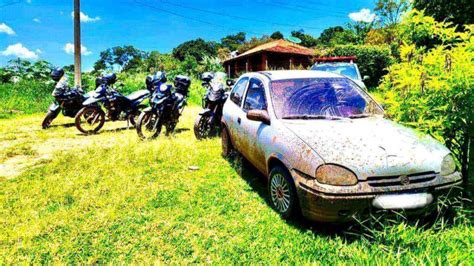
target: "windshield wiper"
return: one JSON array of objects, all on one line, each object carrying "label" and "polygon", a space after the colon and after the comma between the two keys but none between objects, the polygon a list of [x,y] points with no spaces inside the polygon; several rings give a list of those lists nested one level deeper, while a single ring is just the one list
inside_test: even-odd
[{"label": "windshield wiper", "polygon": [[340,117],[335,116],[319,115],[293,115],[289,116],[284,116],[283,119],[300,119],[305,120],[316,119],[334,120],[338,120],[342,118]]},{"label": "windshield wiper", "polygon": [[348,118],[352,119],[365,118],[370,117],[370,115],[368,114],[356,114],[348,116]]}]

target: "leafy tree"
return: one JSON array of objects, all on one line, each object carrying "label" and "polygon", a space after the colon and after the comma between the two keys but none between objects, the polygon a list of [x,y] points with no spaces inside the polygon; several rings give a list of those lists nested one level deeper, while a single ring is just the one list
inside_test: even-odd
[{"label": "leafy tree", "polygon": [[277,40],[282,39],[284,38],[283,34],[279,31],[277,31],[273,33],[270,36],[271,39]]},{"label": "leafy tree", "polygon": [[374,9],[381,23],[385,26],[389,26],[400,23],[401,18],[403,14],[409,10],[410,6],[410,0],[378,0]]},{"label": "leafy tree", "polygon": [[234,35],[229,35],[221,39],[221,43],[223,47],[227,48],[231,51],[233,51],[237,50],[245,43],[246,39],[246,33],[244,32],[240,32]]},{"label": "leafy tree", "polygon": [[474,1],[470,0],[413,0],[413,7],[419,10],[424,10],[426,14],[433,17],[438,21],[447,21],[452,22],[457,25],[474,24]]},{"label": "leafy tree", "polygon": [[353,36],[352,34],[353,40],[352,38],[353,43],[358,44],[364,44],[366,38],[368,34],[372,29],[374,25],[373,21],[372,23],[364,22],[357,22],[355,23],[350,23],[348,27],[351,32],[352,30]]},{"label": "leafy tree", "polygon": [[[456,27],[444,22],[437,22],[431,17],[424,16],[422,12],[413,10],[402,24],[402,34],[404,44],[401,48],[401,62],[390,67],[389,72],[384,78],[381,88],[384,93],[387,113],[396,120],[417,128],[428,133],[443,142],[451,149],[458,160],[465,178],[469,177],[472,183],[474,176],[474,111],[474,66],[472,62],[474,62],[474,26],[469,24],[464,32],[457,32]],[[419,47],[417,43],[427,35],[438,35],[441,43],[431,48]]]},{"label": "leafy tree", "polygon": [[202,60],[204,56],[217,56],[217,44],[214,42],[207,42],[199,37],[198,39],[185,42],[181,44],[177,47],[173,49],[172,54],[175,58],[181,61],[185,61],[185,57],[193,57],[196,62]]},{"label": "leafy tree", "polygon": [[318,39],[313,37],[312,35],[306,34],[302,31],[301,30],[299,31],[292,31],[291,34],[294,37],[298,38],[302,41],[301,44],[302,46],[309,47],[313,47],[317,45],[318,43]]},{"label": "leafy tree", "polygon": [[117,67],[119,71],[124,71],[137,70],[146,56],[146,53],[130,45],[125,46],[119,46],[108,49],[100,53],[100,57],[98,61],[95,62],[94,67],[95,72],[106,70],[113,70]]},{"label": "leafy tree", "polygon": [[144,64],[143,68],[150,73],[152,73],[156,71],[166,71],[168,72],[174,70],[179,63],[179,61],[169,54],[162,54],[157,51],[151,51],[145,59],[143,63]]},{"label": "leafy tree", "polygon": [[334,27],[330,27],[322,31],[322,32],[319,38],[319,42],[322,44],[327,45],[331,43],[332,43],[332,41],[336,36],[338,34],[342,32],[344,32],[345,29],[341,26],[336,26]]}]

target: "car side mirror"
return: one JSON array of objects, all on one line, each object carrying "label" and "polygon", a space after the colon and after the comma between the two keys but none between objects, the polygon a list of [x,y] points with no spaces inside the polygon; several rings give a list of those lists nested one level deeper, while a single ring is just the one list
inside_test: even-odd
[{"label": "car side mirror", "polygon": [[370,79],[370,76],[366,75],[364,76],[363,77],[363,81],[366,81]]},{"label": "car side mirror", "polygon": [[268,112],[265,110],[249,110],[247,113],[247,119],[249,120],[261,122],[267,125],[270,125],[270,118]]},{"label": "car side mirror", "polygon": [[231,87],[232,86],[235,84],[235,81],[231,79],[228,79],[226,82],[227,86]]}]

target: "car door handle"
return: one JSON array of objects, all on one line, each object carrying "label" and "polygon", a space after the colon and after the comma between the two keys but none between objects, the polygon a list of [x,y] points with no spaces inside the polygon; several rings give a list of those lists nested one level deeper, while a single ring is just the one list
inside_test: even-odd
[{"label": "car door handle", "polygon": [[241,124],[241,119],[240,116],[237,120],[238,124]]}]

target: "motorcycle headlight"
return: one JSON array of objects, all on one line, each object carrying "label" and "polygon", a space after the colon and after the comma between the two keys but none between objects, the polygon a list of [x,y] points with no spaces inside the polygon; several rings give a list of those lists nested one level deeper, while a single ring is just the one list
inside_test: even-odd
[{"label": "motorcycle headlight", "polygon": [[330,185],[339,186],[351,186],[357,184],[358,182],[356,175],[351,171],[343,167],[335,165],[331,165],[323,165],[319,167],[316,171],[316,180],[321,183]]},{"label": "motorcycle headlight", "polygon": [[450,154],[446,156],[445,156],[442,162],[441,169],[441,174],[442,176],[446,176],[451,174],[455,172],[457,170],[456,163],[453,156]]}]

